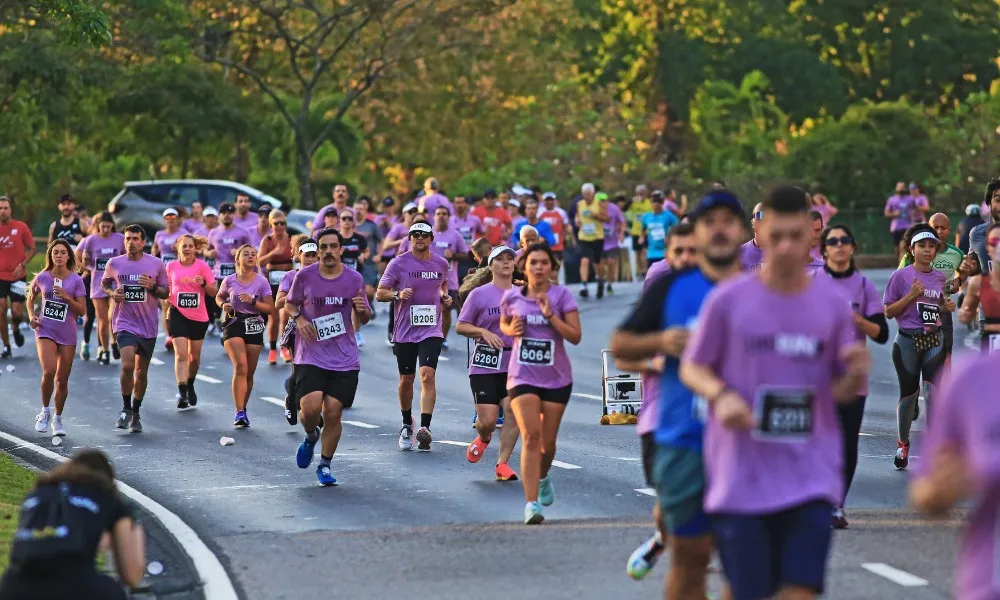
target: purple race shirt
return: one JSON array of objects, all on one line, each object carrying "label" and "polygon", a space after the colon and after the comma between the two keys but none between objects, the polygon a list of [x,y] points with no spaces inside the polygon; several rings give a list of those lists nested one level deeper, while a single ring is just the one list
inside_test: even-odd
[{"label": "purple race shirt", "polygon": [[418,207],[418,211],[425,213],[429,218],[433,216],[437,208],[441,206],[445,206],[451,215],[455,214],[454,207],[448,198],[441,194],[435,193],[436,194],[426,195],[419,198],[415,201]]},{"label": "purple race shirt", "polygon": [[893,272],[884,291],[883,302],[886,306],[893,304],[908,294],[915,279],[920,281],[924,287],[923,296],[908,305],[896,319],[899,329],[913,331],[929,330],[941,326],[940,313],[944,309],[940,306],[944,300],[943,288],[946,282],[945,275],[933,268],[929,273],[918,272],[913,264]]},{"label": "purple race shirt", "polygon": [[293,282],[298,271],[299,270],[292,270],[287,272],[283,275],[278,287],[277,291],[278,293],[283,292],[288,293],[291,288]]},{"label": "purple race shirt", "polygon": [[180,227],[180,231],[196,235],[207,236],[207,229],[201,220],[200,221],[190,218],[183,221]]},{"label": "purple race shirt", "polygon": [[485,236],[485,229],[480,219],[469,212],[465,217],[461,217],[456,214],[450,217],[450,227],[455,230],[460,234],[467,245],[471,245],[476,239]]},{"label": "purple race shirt", "polygon": [[750,405],[757,424],[752,430],[729,430],[713,418],[708,419],[704,449],[707,480],[705,504],[706,512],[752,515],[771,514],[815,500],[841,503],[843,491],[841,432],[832,390],[835,381],[845,372],[839,353],[855,341],[855,328],[843,292],[827,278],[811,278],[808,289],[796,294],[778,293],[767,288],[754,273],[747,273],[720,284],[708,296],[683,359],[709,368]]},{"label": "purple race shirt", "polygon": [[[54,279],[50,271],[40,271],[33,282],[33,289],[35,293],[43,298],[41,311],[37,313],[40,325],[36,332],[36,337],[49,339],[59,345],[66,346],[75,346],[77,342],[77,330],[76,315],[72,310],[67,302],[54,293]],[[79,275],[72,273],[61,281],[61,288],[75,299],[85,297],[87,293],[85,284]]]},{"label": "purple race shirt", "polygon": [[[658,404],[660,393],[660,376],[654,373],[644,372],[641,377],[643,388],[643,400],[641,409],[639,413],[637,427],[637,434],[641,436],[655,431],[659,423]],[[644,293],[655,280],[671,271],[670,264],[664,259],[648,267],[643,286]]]},{"label": "purple race shirt", "polygon": [[235,259],[232,252],[245,244],[250,244],[250,238],[248,232],[241,228],[234,226],[227,228],[220,226],[210,232],[208,238],[211,246],[217,253],[213,270],[217,279],[224,278],[235,273]]},{"label": "purple race shirt", "polygon": [[744,270],[751,271],[760,270],[764,265],[764,260],[762,251],[752,239],[741,246],[741,257]]},{"label": "purple race shirt", "polygon": [[480,340],[475,340],[475,346],[470,356],[469,375],[507,373],[513,344],[513,339],[501,333],[500,326],[500,303],[505,292],[491,282],[475,289],[469,294],[459,314],[458,323],[465,323],[485,329],[499,336],[503,342],[504,349],[498,352]]},{"label": "purple race shirt", "polygon": [[810,275],[815,276],[819,273],[823,271],[825,267],[825,262],[821,257],[817,258],[810,252],[810,262],[806,266],[806,270]]},{"label": "purple race shirt", "polygon": [[300,270],[295,278],[286,300],[299,307],[303,319],[313,324],[317,333],[316,341],[308,341],[301,335],[295,335],[294,363],[299,366],[304,364],[335,371],[356,371],[360,369],[359,355],[352,322],[353,299],[359,295],[364,298],[366,307],[370,308],[364,291],[365,285],[361,273],[344,267],[340,275],[332,279],[325,279],[319,272],[320,263],[316,263]]},{"label": "purple race shirt", "polygon": [[932,468],[935,455],[943,447],[949,447],[957,451],[978,485],[974,508],[970,511],[958,555],[953,597],[964,600],[1000,600],[1000,435],[1000,405],[994,402],[984,402],[983,390],[1000,390],[1000,361],[996,355],[981,355],[959,364],[945,380],[931,407],[932,416],[925,439],[925,447],[921,453],[925,458],[919,465],[918,472],[922,473]]},{"label": "purple race shirt", "polygon": [[113,232],[105,239],[98,234],[88,235],[77,248],[83,254],[85,267],[92,272],[90,297],[95,299],[108,297],[101,287],[101,283],[107,263],[110,259],[125,254],[124,239],[123,233]]},{"label": "purple race shirt", "polygon": [[262,236],[258,231],[256,227],[252,228],[247,230],[249,238],[249,244],[253,246],[255,250],[259,249],[261,241],[265,236],[271,233],[270,227]]},{"label": "purple race shirt", "polygon": [[394,325],[392,338],[395,343],[415,343],[430,338],[443,338],[441,315],[441,295],[447,291],[449,267],[448,262],[439,256],[433,254],[425,261],[408,252],[400,255],[390,261],[378,285],[398,292],[408,288],[413,289],[413,296],[408,300],[401,299],[394,301]]},{"label": "purple race shirt", "polygon": [[[236,312],[245,314],[254,315],[261,314],[255,306],[256,302],[266,297],[272,297],[270,286],[266,278],[256,273],[254,277],[249,283],[241,283],[236,274],[228,276],[223,280],[219,290],[219,294],[228,298]],[[239,300],[238,296],[244,293],[248,294],[254,298],[250,304]]]},{"label": "purple race shirt", "polygon": [[[513,288],[505,293],[501,301],[501,315],[520,317],[525,322],[523,335],[514,341],[512,358],[508,368],[508,389],[521,385],[531,385],[546,389],[558,389],[571,385],[573,380],[571,364],[562,338],[542,315],[536,299],[525,297],[522,288]],[[551,285],[548,294],[553,313],[563,319],[569,313],[579,311],[571,292],[563,286]]]},{"label": "purple race shirt", "polygon": [[[460,233],[452,228],[445,231],[434,230],[434,238],[431,243],[431,250],[434,255],[440,256],[449,262],[450,266],[449,273],[449,290],[458,290],[458,257],[469,255],[469,249]],[[408,236],[399,247],[399,254],[409,252],[411,248]],[[453,257],[449,260],[444,255],[445,251],[451,251]]]},{"label": "purple race shirt", "polygon": [[607,212],[610,219],[608,222],[603,224],[604,232],[604,252],[620,248],[620,244],[618,232],[620,230],[620,226],[626,223],[625,217],[619,207],[614,203],[608,203],[607,208]]},{"label": "purple race shirt", "polygon": [[920,222],[919,213],[920,209],[915,198],[908,194],[901,195],[897,194],[888,198],[885,207],[885,211],[899,211],[899,216],[892,218],[890,225],[890,231],[904,230],[916,223]]},{"label": "purple race shirt", "polygon": [[164,265],[168,264],[177,259],[177,250],[175,246],[178,238],[186,232],[180,229],[171,233],[164,230],[157,231],[154,237],[154,244],[157,245],[160,257]]},{"label": "purple race shirt", "polygon": [[[834,277],[825,269],[821,269],[816,273],[816,277],[829,280],[839,287],[849,300],[852,312],[862,317],[866,317],[883,314],[884,310],[879,293],[873,283],[856,269],[848,277]],[[859,342],[867,342],[867,337],[860,328],[854,327],[855,340]],[[867,378],[858,394],[867,396],[869,391],[869,384]]]},{"label": "purple race shirt", "polygon": [[234,215],[233,224],[237,227],[241,228],[249,232],[250,231],[256,229],[258,221],[258,214],[249,210],[245,216],[241,217],[238,211]]},{"label": "purple race shirt", "polygon": [[125,296],[123,302],[113,302],[112,321],[112,329],[114,333],[127,332],[141,338],[150,339],[157,337],[159,318],[158,310],[159,302],[152,291],[139,285],[139,277],[145,274],[153,279],[157,286],[168,287],[169,281],[165,267],[161,260],[144,252],[138,260],[130,260],[127,255],[112,258],[108,263],[102,282],[113,289],[123,288]]},{"label": "purple race shirt", "polygon": [[[403,223],[395,223],[385,236],[385,240],[396,241],[394,240],[404,239],[404,243],[408,243],[408,227]],[[387,249],[382,254],[383,258],[391,258],[402,253],[397,245],[397,247]]]}]

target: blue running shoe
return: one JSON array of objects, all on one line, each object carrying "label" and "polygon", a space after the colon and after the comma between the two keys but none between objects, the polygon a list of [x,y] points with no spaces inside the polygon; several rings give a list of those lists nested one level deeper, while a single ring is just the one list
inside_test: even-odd
[{"label": "blue running shoe", "polygon": [[316,440],[310,440],[308,436],[306,436],[299,446],[296,453],[296,462],[298,467],[302,469],[308,468],[313,458],[315,446],[319,439],[318,435]]},{"label": "blue running shoe", "polygon": [[504,417],[502,413],[498,416],[496,423],[496,427],[498,428],[502,428],[504,424]]},{"label": "blue running shoe", "polygon": [[476,424],[478,415],[477,412],[474,412],[472,423],[473,430],[474,429],[476,429]]},{"label": "blue running shoe", "polygon": [[319,486],[324,486],[324,487],[337,485],[337,480],[333,477],[329,466],[320,464],[317,468],[316,473]]},{"label": "blue running shoe", "polygon": [[247,428],[251,425],[248,417],[245,411],[241,410],[236,412],[234,423],[234,427],[239,428]]},{"label": "blue running shoe", "polygon": [[551,481],[549,477],[539,480],[539,489],[538,498],[541,505],[546,506],[552,505],[554,501],[554,489]]},{"label": "blue running shoe", "polygon": [[654,535],[636,549],[629,558],[626,568],[627,573],[633,580],[641,580],[653,569],[664,548],[659,535]]},{"label": "blue running shoe", "polygon": [[524,513],[524,521],[526,525],[540,524],[544,521],[544,517],[542,513],[542,506],[537,502],[529,502],[525,504]]}]

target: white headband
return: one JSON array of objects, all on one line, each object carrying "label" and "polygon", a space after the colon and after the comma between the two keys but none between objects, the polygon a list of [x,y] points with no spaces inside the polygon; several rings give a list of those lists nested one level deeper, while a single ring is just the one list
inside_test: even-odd
[{"label": "white headband", "polygon": [[912,247],[920,241],[928,239],[932,240],[937,243],[940,241],[933,233],[926,231],[915,234],[911,240],[910,245]]},{"label": "white headband", "polygon": [[317,252],[318,249],[316,243],[305,243],[300,246],[299,251],[300,253]]}]

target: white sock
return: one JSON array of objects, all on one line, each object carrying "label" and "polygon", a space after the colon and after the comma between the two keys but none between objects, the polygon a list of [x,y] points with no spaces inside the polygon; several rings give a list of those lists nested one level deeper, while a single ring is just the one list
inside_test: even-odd
[{"label": "white sock", "polygon": [[51,407],[43,407],[43,411],[47,417],[48,416],[51,414]]}]

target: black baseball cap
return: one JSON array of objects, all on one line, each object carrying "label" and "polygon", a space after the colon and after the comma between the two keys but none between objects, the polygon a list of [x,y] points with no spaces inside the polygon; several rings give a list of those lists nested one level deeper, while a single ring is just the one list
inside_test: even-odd
[{"label": "black baseball cap", "polygon": [[67,193],[65,193],[59,196],[58,204],[67,203],[65,202],[75,203],[73,196]]},{"label": "black baseball cap", "polygon": [[395,203],[394,199],[390,197],[387,197],[382,200],[382,205],[385,206],[391,206]]},{"label": "black baseball cap", "polygon": [[235,213],[236,209],[234,204],[226,202],[220,205],[218,210],[220,214],[228,212]]},{"label": "black baseball cap", "polygon": [[740,219],[746,221],[746,214],[741,202],[734,194],[727,190],[722,189],[718,189],[710,192],[701,199],[694,210],[691,215],[693,221],[696,221],[709,212],[717,208],[725,208],[729,210]]},{"label": "black baseball cap", "polygon": [[497,198],[497,193],[495,189],[493,188],[488,188],[483,192],[483,197],[488,199],[493,198]]},{"label": "black baseball cap", "polygon": [[266,216],[269,215],[273,208],[270,204],[264,204],[260,205],[257,210],[258,215],[262,215]]}]

